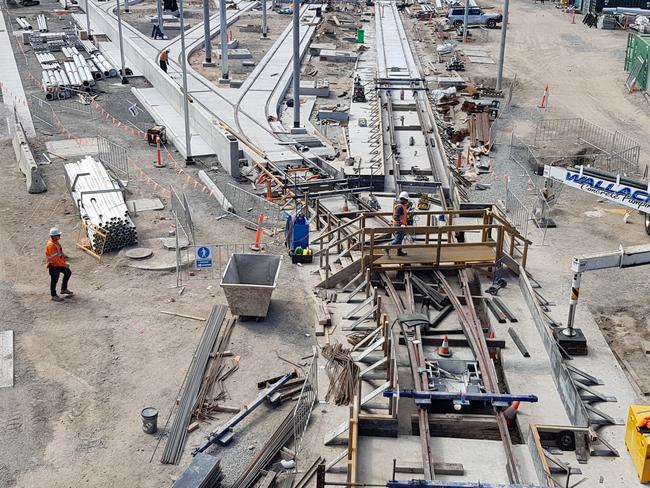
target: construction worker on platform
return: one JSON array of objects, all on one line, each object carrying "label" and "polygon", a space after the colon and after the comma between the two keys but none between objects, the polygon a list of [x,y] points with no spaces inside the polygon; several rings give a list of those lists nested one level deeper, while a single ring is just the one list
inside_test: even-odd
[{"label": "construction worker on platform", "polygon": [[160,68],[166,73],[167,73],[167,69],[169,58],[170,49],[165,49],[160,55],[159,60]]},{"label": "construction worker on platform", "polygon": [[61,302],[64,299],[57,294],[56,288],[60,275],[63,274],[63,278],[61,290],[61,294],[66,295],[73,295],[73,292],[68,289],[68,282],[72,273],[67,262],[60,243],[61,231],[55,227],[49,231],[50,238],[47,243],[45,250],[47,262],[47,266],[50,276],[50,287],[51,297],[53,301]]},{"label": "construction worker on platform", "polygon": [[[401,228],[408,226],[409,202],[409,194],[403,190],[399,195],[395,202],[393,203],[392,216],[392,226]],[[393,234],[393,239],[390,243],[390,245],[401,245],[405,236],[405,232],[397,231]],[[397,250],[397,256],[405,256],[408,254],[401,248]],[[385,252],[386,257],[391,257],[388,249]]]}]

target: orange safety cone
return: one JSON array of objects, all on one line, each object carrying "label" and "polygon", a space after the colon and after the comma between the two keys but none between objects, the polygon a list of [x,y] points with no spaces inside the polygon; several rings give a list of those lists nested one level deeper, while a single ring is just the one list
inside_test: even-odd
[{"label": "orange safety cone", "polygon": [[520,405],[520,401],[514,401],[511,405],[504,410],[504,416],[506,420],[508,426],[509,426],[513,425],[516,418],[517,412]]},{"label": "orange safety cone", "polygon": [[452,356],[452,352],[449,346],[448,336],[445,336],[442,344],[439,348],[438,351],[438,355],[445,358],[448,358]]},{"label": "orange safety cone", "polygon": [[156,135],[156,144],[157,148],[156,153],[156,160],[154,163],[154,167],[158,168],[162,168],[166,166],[166,164],[162,161],[161,152],[161,144],[160,137]]},{"label": "orange safety cone", "polygon": [[529,192],[533,192],[535,189],[534,184],[531,178],[529,176],[527,187],[527,191]]},{"label": "orange safety cone", "polygon": [[262,250],[262,246],[261,242],[263,231],[262,225],[264,221],[264,214],[260,212],[258,219],[258,227],[256,232],[255,243],[250,246],[251,250],[258,252]]},{"label": "orange safety cone", "polygon": [[547,108],[549,95],[549,89],[548,84],[546,84],[544,90],[543,95],[540,101],[539,108]]}]

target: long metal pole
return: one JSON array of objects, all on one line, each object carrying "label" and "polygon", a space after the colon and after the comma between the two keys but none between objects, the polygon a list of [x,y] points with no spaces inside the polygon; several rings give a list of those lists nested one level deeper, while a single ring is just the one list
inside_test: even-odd
[{"label": "long metal pole", "polygon": [[87,29],[87,33],[88,39],[91,39],[92,38],[91,33],[90,21],[89,14],[89,0],[86,0],[86,17]]},{"label": "long metal pole", "polygon": [[220,32],[221,54],[221,69],[222,73],[221,80],[229,80],[228,59],[228,44],[227,35],[226,2],[225,0],[219,0],[220,16]]},{"label": "long metal pole", "polygon": [[210,28],[210,21],[209,0],[203,0],[204,31],[204,38],[205,58],[204,65],[212,65],[212,48]]},{"label": "long metal pole", "polygon": [[191,134],[189,122],[189,104],[187,90],[187,78],[186,55],[183,4],[183,0],[179,0],[180,26],[181,50],[181,65],[183,89],[184,125],[185,131],[186,165],[194,164],[191,153]]},{"label": "long metal pole", "polygon": [[503,74],[503,70],[505,53],[506,37],[507,33],[508,22],[509,0],[504,0],[503,20],[502,21],[501,33],[499,51],[498,69],[497,73],[496,88],[497,91],[502,89]]},{"label": "long metal pole", "polygon": [[464,16],[463,27],[463,42],[466,43],[468,42],[467,34],[468,28],[469,5],[469,0],[465,0]]},{"label": "long metal pole", "polygon": [[117,0],[117,13],[118,33],[120,53],[121,63],[121,84],[128,84],[128,80],[126,79],[125,64],[123,41],[122,28],[120,8],[120,2],[121,1]]},{"label": "long metal pole", "polygon": [[266,0],[262,0],[262,37],[265,38],[267,37],[267,15]]},{"label": "long metal pole", "polygon": [[157,0],[157,8],[158,28],[161,35],[164,40],[163,21],[163,9],[162,0]]},{"label": "long metal pole", "polygon": [[300,52],[300,37],[299,33],[300,23],[300,0],[293,0],[293,81],[294,125],[293,123],[294,128],[300,128]]}]

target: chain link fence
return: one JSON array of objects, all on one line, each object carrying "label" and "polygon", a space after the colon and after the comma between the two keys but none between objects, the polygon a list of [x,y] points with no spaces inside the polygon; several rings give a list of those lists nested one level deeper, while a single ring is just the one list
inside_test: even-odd
[{"label": "chain link fence", "polygon": [[293,420],[294,443],[296,455],[299,455],[305,431],[306,431],[313,408],[318,398],[318,381],[317,377],[318,367],[318,351],[314,350],[311,364],[308,371],[294,411]]},{"label": "chain link fence", "polygon": [[100,135],[97,136],[98,155],[98,159],[113,172],[116,177],[125,182],[129,182],[129,172],[128,153],[127,149],[111,141]]},{"label": "chain link fence", "polygon": [[262,226],[270,235],[274,235],[277,231],[283,229],[285,220],[283,217],[284,208],[259,196],[245,190],[231,183],[227,183],[220,187],[226,199],[230,202],[231,208],[229,213],[237,218],[242,220],[253,226],[257,227],[260,219],[260,214],[264,215]]},{"label": "chain link fence", "polygon": [[180,227],[188,241],[189,244],[196,244],[195,233],[190,207],[185,193],[178,194],[172,185],[170,189],[171,197],[171,210],[176,219],[176,231],[178,235],[179,227]]},{"label": "chain link fence", "polygon": [[[234,243],[236,244],[212,244],[190,245],[182,249],[176,249],[176,268],[177,286],[180,287],[192,282],[200,281],[213,282],[221,280],[223,273],[232,254],[250,252],[250,244]],[[196,268],[196,257],[197,249],[201,247],[208,247],[211,251],[212,266],[207,268]]]}]

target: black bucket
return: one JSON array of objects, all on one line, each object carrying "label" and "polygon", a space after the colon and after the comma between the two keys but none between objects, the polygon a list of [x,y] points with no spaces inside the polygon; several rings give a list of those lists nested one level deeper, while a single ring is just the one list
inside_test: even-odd
[{"label": "black bucket", "polygon": [[157,421],[158,413],[157,409],[152,407],[148,407],[141,410],[141,415],[143,424],[142,427],[144,432],[149,434],[153,434],[157,432]]}]

